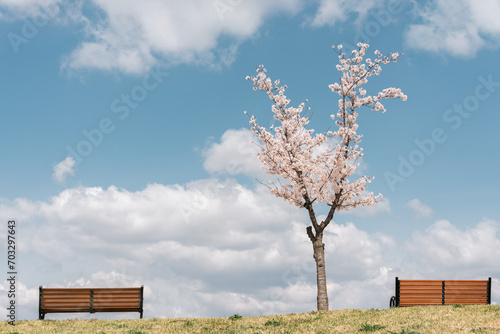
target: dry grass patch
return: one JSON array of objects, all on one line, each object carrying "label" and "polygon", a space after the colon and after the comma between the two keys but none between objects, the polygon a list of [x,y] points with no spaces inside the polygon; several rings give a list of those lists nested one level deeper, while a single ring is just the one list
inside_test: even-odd
[{"label": "dry grass patch", "polygon": [[14,327],[9,325],[5,321],[0,324],[0,333],[35,333],[39,334],[58,333],[86,333],[106,334],[119,333],[124,334],[181,333],[222,333],[226,334],[257,333],[281,334],[310,333],[318,334],[343,333],[428,334],[463,333],[500,333],[500,306],[496,305],[455,307],[451,306],[402,308],[378,310],[346,310],[283,315],[252,317],[241,317],[237,314],[227,318],[198,318],[123,320],[48,320],[18,321]]}]

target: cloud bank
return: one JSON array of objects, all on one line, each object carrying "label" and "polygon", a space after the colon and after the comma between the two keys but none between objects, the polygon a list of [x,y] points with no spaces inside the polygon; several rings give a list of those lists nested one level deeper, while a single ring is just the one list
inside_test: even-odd
[{"label": "cloud bank", "polygon": [[[37,201],[21,198],[10,201],[0,200],[0,217],[13,217],[18,222],[19,268],[19,319],[37,319],[38,286],[145,286],[145,317],[225,317],[237,313],[246,316],[253,315],[307,312],[316,309],[315,266],[311,244],[305,230],[309,223],[306,212],[270,195],[265,187],[257,183],[250,189],[229,176],[203,179],[185,184],[151,184],[139,191],[130,191],[112,186],[107,188],[83,186],[64,190],[47,201]],[[356,216],[335,216],[344,221],[331,223],[324,234],[328,284],[331,309],[358,308],[385,308],[394,292],[394,277],[413,278],[483,279],[492,276],[494,280],[493,301],[498,303],[500,270],[496,264],[500,255],[500,223],[489,220],[481,221],[471,228],[463,230],[444,219],[417,231],[407,239],[401,240],[380,232],[370,233],[356,226]],[[250,145],[247,131],[231,130],[205,152],[206,165],[218,172],[232,156],[241,164],[247,159],[243,143]],[[379,209],[358,215],[391,214],[388,199]],[[6,247],[5,231],[0,231],[0,247]],[[127,313],[103,316],[123,318],[132,316]],[[83,318],[101,317],[101,315],[77,315]],[[7,302],[6,294],[1,293],[0,302]],[[5,280],[0,290],[7,291],[8,285]],[[67,318],[64,314],[53,318]],[[416,198],[413,202],[423,206]],[[219,166],[216,157],[222,162]]]}]

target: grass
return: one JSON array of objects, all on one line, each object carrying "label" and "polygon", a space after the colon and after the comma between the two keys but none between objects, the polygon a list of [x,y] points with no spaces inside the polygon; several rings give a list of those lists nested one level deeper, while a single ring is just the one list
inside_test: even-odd
[{"label": "grass", "polygon": [[232,333],[236,334],[245,333],[260,334],[264,333],[275,334],[316,333],[316,334],[343,333],[425,334],[468,333],[500,333],[500,305],[476,305],[474,306],[456,307],[450,306],[401,308],[378,310],[345,310],[325,312],[313,312],[297,314],[251,317],[243,317],[236,315],[226,318],[153,319],[117,320],[43,320],[17,321],[15,327],[8,325],[6,321],[0,323],[0,333],[82,333],[109,334],[114,333],[137,334],[166,333]]}]

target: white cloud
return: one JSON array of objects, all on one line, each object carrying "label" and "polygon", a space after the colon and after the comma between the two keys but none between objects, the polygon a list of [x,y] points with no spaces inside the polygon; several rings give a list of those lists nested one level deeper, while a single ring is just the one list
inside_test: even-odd
[{"label": "white cloud", "polygon": [[[315,271],[311,244],[305,232],[307,217],[306,213],[269,194],[263,186],[250,190],[231,180],[222,182],[208,178],[185,185],[150,185],[142,191],[132,192],[116,188],[83,187],[64,190],[49,201],[16,200],[10,203],[0,203],[0,216],[22,217],[23,228],[19,240],[25,269],[21,282],[34,294],[38,285],[51,286],[130,286],[145,285],[149,292],[146,296],[146,317],[161,316],[226,316],[236,313],[247,315],[277,313],[306,312],[315,308]],[[328,275],[332,281],[339,283],[376,276],[381,265],[381,249],[385,244],[378,235],[371,235],[356,228],[354,224],[336,225],[332,223],[325,237]],[[25,309],[33,313],[25,316],[30,319],[36,316],[36,299],[30,300],[30,306]]]},{"label": "white cloud", "polygon": [[[270,2],[265,0],[245,1],[189,1],[159,0],[129,1],[97,0],[72,2],[59,0],[0,0],[0,19],[10,21],[41,16],[57,24],[74,23],[80,27],[83,38],[75,49],[63,58],[62,68],[70,72],[91,69],[107,71],[118,71],[130,74],[142,74],[149,68],[157,64],[168,66],[183,63],[201,64],[205,66],[217,68],[231,64],[237,56],[239,44],[257,35],[265,20],[277,15],[293,15],[305,8],[305,0],[286,0],[278,2]],[[369,39],[411,9],[415,14],[405,34],[408,46],[433,52],[446,52],[456,56],[473,56],[480,48],[488,46],[497,47],[500,41],[500,24],[497,18],[500,11],[500,4],[495,0],[476,1],[470,0],[432,0],[419,7],[416,1],[411,2],[371,0],[321,0],[315,13],[309,22],[312,26],[337,25],[353,18],[358,30],[352,44]]]},{"label": "white cloud", "polygon": [[330,278],[334,281],[340,281],[363,280],[378,274],[380,268],[383,264],[381,256],[381,243],[378,237],[358,229],[353,223],[346,223],[345,225],[341,224],[335,224],[329,227],[325,234],[325,255],[328,260],[328,264],[336,269],[330,272]]},{"label": "white cloud", "polygon": [[[0,202],[0,216],[18,217],[23,226],[18,241],[23,253],[22,261],[24,270],[21,278],[23,318],[33,319],[37,315],[37,286],[145,286],[145,317],[229,316],[235,313],[247,315],[306,312],[316,308],[315,264],[312,255],[312,247],[305,230],[308,219],[306,213],[270,195],[263,186],[252,190],[240,185],[233,180],[221,181],[206,179],[183,185],[168,185],[152,184],[143,190],[134,192],[116,188],[83,187],[64,190],[49,201],[34,201],[19,199],[12,202]],[[497,277],[500,273],[496,264],[500,255],[499,223],[485,220],[473,228],[462,230],[446,221],[440,221],[407,239],[399,240],[393,236],[363,231],[353,223],[331,224],[325,232],[324,239],[331,308],[385,308],[393,293],[395,276],[411,278],[472,278]],[[5,241],[0,230],[0,248]],[[130,314],[116,314],[115,317],[130,317]],[[88,318],[102,315],[81,315]],[[66,318],[65,314],[53,318]]]},{"label": "white cloud", "polygon": [[81,16],[83,1],[49,0],[0,0],[0,20],[10,21],[23,20],[23,25],[20,31],[16,31],[26,38],[33,38],[40,30],[49,25],[54,24],[64,25],[70,23],[85,23],[86,19]]},{"label": "white cloud", "polygon": [[[129,73],[142,73],[148,67],[156,63],[175,64],[179,63],[226,64],[232,61],[236,52],[238,43],[251,37],[255,34],[266,17],[277,14],[294,13],[300,9],[301,0],[286,0],[275,4],[264,0],[252,1],[203,1],[145,0],[140,2],[132,1],[93,0],[94,5],[103,13],[104,19],[99,22],[84,19],[89,23],[86,30],[87,36],[86,40],[68,56],[63,65],[67,70],[90,68],[105,70],[117,70]],[[228,36],[233,41],[226,45],[219,45],[220,36]]]},{"label": "white cloud", "polygon": [[384,308],[388,307],[390,298],[394,293],[394,277],[391,268],[380,266],[378,271],[362,279],[354,279],[338,283],[333,283],[329,290],[332,295],[329,300],[334,309],[358,309],[360,305],[371,305],[372,308]]},{"label": "white cloud", "polygon": [[500,25],[498,18],[500,11],[500,3],[495,0],[478,1],[470,0],[436,0],[429,3],[419,10],[418,15],[423,23],[411,24],[405,36],[408,45],[411,47],[437,53],[445,52],[455,56],[474,56],[479,49],[490,46],[497,47],[500,42]]},{"label": "white cloud", "polygon": [[213,143],[202,153],[205,158],[204,166],[205,170],[211,173],[226,173],[230,175],[245,174],[251,176],[262,175],[261,164],[256,154],[260,150],[258,146],[259,140],[250,130],[246,129],[235,130],[229,129],[222,135],[220,143]]},{"label": "white cloud", "polygon": [[[185,1],[165,0],[122,1],[104,0],[76,1],[52,0],[0,0],[0,19],[10,21],[24,19],[33,20],[37,17],[44,17],[55,23],[62,24],[72,22],[81,26],[83,39],[77,47],[63,59],[62,68],[68,71],[87,69],[95,69],[107,71],[119,71],[130,74],[141,74],[155,64],[173,65],[181,63],[193,63],[213,67],[227,66],[234,61],[240,43],[256,34],[266,18],[275,15],[294,14],[300,10],[303,0],[286,0],[275,3],[264,0],[248,1],[229,1],[225,0],[205,1],[189,0]],[[226,44],[219,44],[222,36],[229,37]]]},{"label": "white cloud", "polygon": [[356,24],[362,22],[367,16],[369,11],[376,7],[382,5],[382,2],[377,0],[359,0],[355,1],[341,0],[321,0],[319,7],[315,16],[311,23],[313,26],[332,25],[348,20],[350,14],[357,14]]},{"label": "white cloud", "polygon": [[499,304],[500,286],[498,260],[500,256],[500,223],[489,220],[485,220],[469,228],[460,228],[445,220],[440,220],[422,231],[415,231],[410,239],[399,240],[392,251],[382,252],[387,265],[393,268],[391,271],[392,295],[394,290],[394,277],[405,279],[485,279],[492,276],[492,304]]},{"label": "white cloud", "polygon": [[69,175],[74,175],[74,167],[76,162],[74,158],[72,157],[67,157],[62,161],[55,165],[53,169],[52,179],[57,183],[60,184],[64,183],[64,182]]},{"label": "white cloud", "polygon": [[24,18],[40,14],[47,14],[51,17],[55,17],[59,12],[59,5],[64,1],[60,0],[0,0],[0,13],[4,13],[3,18],[14,19]]},{"label": "white cloud", "polygon": [[412,199],[405,205],[408,207],[413,211],[415,218],[431,218],[433,214],[433,210],[428,206],[420,202],[420,200],[416,199]]},{"label": "white cloud", "polygon": [[[404,34],[406,42],[409,47],[436,53],[447,53],[453,56],[468,57],[474,56],[479,49],[486,47],[497,48],[500,44],[500,22],[498,18],[500,11],[500,3],[496,0],[477,1],[471,0],[434,0],[422,2],[412,1],[396,1],[364,0],[351,1],[343,0],[321,0],[317,11],[311,21],[311,26],[335,25],[353,19],[358,28],[353,45],[360,41],[368,42],[384,28],[400,16],[405,15],[405,19],[409,21],[409,25]],[[414,17],[407,16],[410,12]]]},{"label": "white cloud", "polygon": [[484,220],[472,228],[461,230],[446,220],[442,220],[436,222],[423,232],[417,232],[412,236],[412,240],[407,249],[412,253],[411,257],[417,260],[417,265],[425,271],[436,272],[450,272],[450,276],[493,276],[498,275],[499,271],[496,264],[500,255],[500,242],[499,238],[500,224],[489,220]]},{"label": "white cloud", "polygon": [[[27,287],[23,282],[19,280],[21,276],[19,271],[18,273],[16,284],[16,319],[38,319],[38,307],[34,307],[38,304],[39,291],[38,287]],[[2,305],[7,305],[11,302],[8,298],[8,292],[10,289],[10,284],[7,280],[3,280],[3,284],[0,284],[0,301]]]}]

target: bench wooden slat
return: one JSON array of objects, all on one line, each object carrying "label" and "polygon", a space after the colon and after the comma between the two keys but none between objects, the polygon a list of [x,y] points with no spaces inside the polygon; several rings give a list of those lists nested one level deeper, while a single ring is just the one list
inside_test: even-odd
[{"label": "bench wooden slat", "polygon": [[487,292],[484,290],[486,289],[478,290],[451,290],[447,289],[446,292],[447,295],[487,295]]},{"label": "bench wooden slat", "polygon": [[458,300],[482,300],[486,301],[487,300],[487,296],[474,296],[468,295],[470,296],[445,296],[445,301]]},{"label": "bench wooden slat", "polygon": [[425,303],[432,304],[440,304],[442,303],[442,299],[440,298],[422,298],[420,299],[405,299],[400,302],[402,304],[410,304],[414,303],[427,304]]},{"label": "bench wooden slat", "polygon": [[99,303],[94,303],[93,306],[94,308],[99,307],[103,307],[110,306],[108,307],[115,306],[120,306],[135,307],[139,307],[139,303],[137,302],[123,302],[119,303],[115,302],[101,302]]},{"label": "bench wooden slat", "polygon": [[45,314],[50,313],[67,313],[88,312],[92,313],[99,312],[139,312],[142,320],[143,312],[143,285],[139,288],[135,287],[129,288],[44,288],[40,286],[39,305],[39,319],[43,319]]},{"label": "bench wooden slat", "polygon": [[488,282],[488,280],[445,280],[446,283],[450,285],[454,284],[463,285],[486,285]]},{"label": "bench wooden slat", "polygon": [[87,302],[79,301],[73,301],[59,300],[61,301],[57,301],[43,302],[43,304],[44,308],[51,307],[55,308],[58,307],[62,307],[65,305],[74,305],[76,306],[85,305],[89,306],[90,304],[90,300],[85,301]]},{"label": "bench wooden slat", "polygon": [[44,300],[44,304],[49,303],[56,303],[60,302],[73,303],[87,303],[87,305],[90,301],[90,298],[70,298],[72,299],[64,298],[58,298],[54,297],[52,298],[48,298]]},{"label": "bench wooden slat", "polygon": [[[67,309],[59,309],[55,310],[47,309],[49,310],[44,310],[44,314],[53,313],[89,313],[89,309],[73,309],[69,308]],[[40,320],[44,319],[42,318],[43,319],[38,319]]]},{"label": "bench wooden slat", "polygon": [[[83,294],[89,294],[91,289],[83,288],[65,288],[67,289],[59,288],[43,288],[44,294],[49,294],[64,295],[66,294],[70,295]],[[73,291],[70,290],[75,290]]]}]

